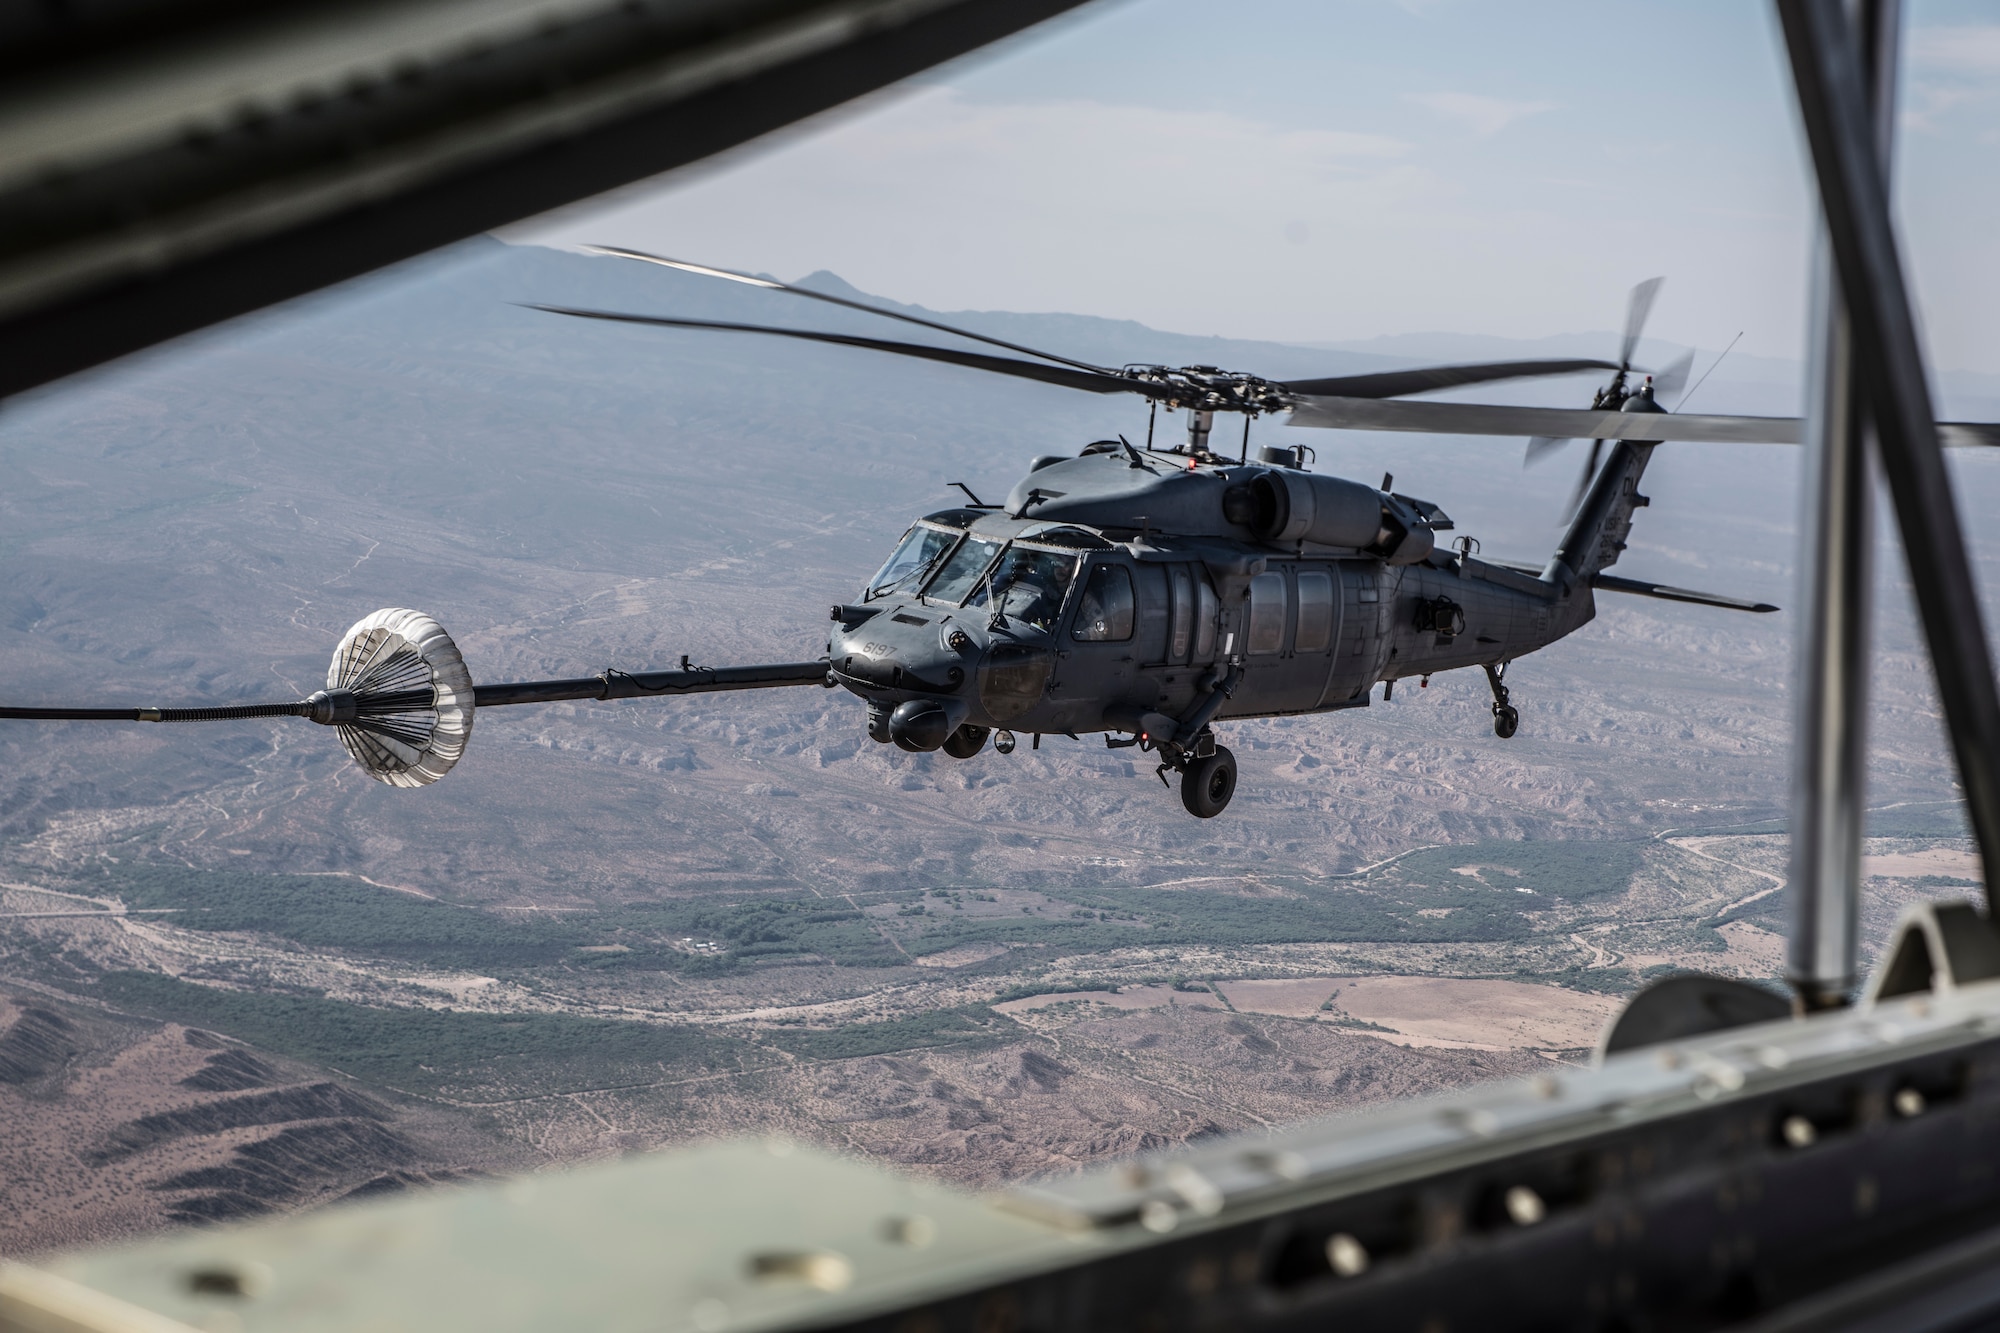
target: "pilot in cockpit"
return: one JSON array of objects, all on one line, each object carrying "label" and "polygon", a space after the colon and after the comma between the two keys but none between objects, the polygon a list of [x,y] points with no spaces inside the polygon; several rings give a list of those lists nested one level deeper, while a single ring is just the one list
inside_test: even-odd
[{"label": "pilot in cockpit", "polygon": [[[1010,620],[1021,622],[1045,631],[1052,631],[1078,567],[1076,556],[1017,545],[1010,546],[987,581],[1001,614]],[[965,605],[985,605],[987,588],[983,586]]]}]

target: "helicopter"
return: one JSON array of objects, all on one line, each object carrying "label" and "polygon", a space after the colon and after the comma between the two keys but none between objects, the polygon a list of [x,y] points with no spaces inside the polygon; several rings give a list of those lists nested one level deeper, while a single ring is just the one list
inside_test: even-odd
[{"label": "helicopter", "polygon": [[[1634,289],[1618,360],[1563,359],[1438,366],[1285,383],[1212,366],[1095,365],[899,311],[767,278],[609,246],[591,252],[794,294],[1000,349],[996,352],[796,328],[542,305],[531,308],[578,319],[800,339],[929,360],[1091,392],[1138,394],[1150,403],[1145,445],[1098,439],[1073,456],[1039,456],[1002,501],[986,502],[960,481],[963,502],[918,518],[853,600],[832,606],[823,656],[791,663],[631,672],[477,685],[450,635],[429,615],[404,607],[373,612],[342,635],[323,690],[293,702],[181,708],[0,707],[0,720],[186,722],[295,717],[334,727],[346,751],[375,780],[406,789],[435,783],[463,757],[477,709],[565,700],[607,700],[819,685],[859,697],[873,741],[962,760],[1057,735],[1141,750],[1195,818],[1220,815],[1237,790],[1237,763],[1214,729],[1229,720],[1355,710],[1409,677],[1477,667],[1488,679],[1495,736],[1514,737],[1521,718],[1506,681],[1509,665],[1589,624],[1599,590],[1761,613],[1776,606],[1610,575],[1646,497],[1638,490],[1653,450],[1665,440],[1797,443],[1798,419],[1670,413],[1660,402],[1686,378],[1686,359],[1653,378],[1631,361],[1660,280]],[[1530,463],[1572,438],[1594,439],[1561,541],[1542,565],[1484,559],[1439,505],[1395,489],[1314,472],[1310,446],[1248,448],[1250,420],[1282,410],[1294,426],[1529,437]],[[1584,410],[1409,400],[1409,395],[1475,384],[1598,370],[1613,372]],[[2000,445],[2000,426],[1943,423],[1946,443]],[[1188,412],[1186,439],[1155,445],[1160,408]],[[1236,458],[1217,450],[1216,417],[1245,418]]]}]

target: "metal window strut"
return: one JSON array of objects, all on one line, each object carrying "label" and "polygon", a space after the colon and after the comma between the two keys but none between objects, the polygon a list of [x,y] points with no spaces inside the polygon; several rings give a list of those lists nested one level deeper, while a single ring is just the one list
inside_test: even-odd
[{"label": "metal window strut", "polygon": [[[1791,805],[1789,975],[1804,1007],[1815,1009],[1843,1005],[1856,984],[1865,792],[1868,661],[1873,584],[1874,439],[1869,408],[1854,374],[1853,339],[1823,221],[1816,237],[1806,396],[1805,466],[1800,543],[1801,587]],[[1886,166],[1892,157],[1900,0],[1846,0],[1848,21],[1856,37],[1879,161]]]},{"label": "metal window strut", "polygon": [[[1923,359],[1890,216],[1880,119],[1871,109],[1863,48],[1887,55],[1880,25],[1859,40],[1841,0],[1776,0],[1820,193],[1827,243],[1846,321],[1845,357],[1819,363],[1825,373],[1813,406],[1820,418],[1822,442],[1847,440],[1852,431],[1834,429],[1826,407],[1848,373],[1857,381],[1895,509],[1970,822],[1984,866],[2000,865],[2000,706],[1978,593],[1936,428]],[[1859,798],[1858,733],[1860,666],[1865,656],[1865,615],[1823,645],[1803,639],[1808,687],[1817,687],[1817,705],[1800,734],[1820,758],[1802,757],[1800,774],[1812,780],[1799,798],[1810,822],[1798,829],[1801,838],[1825,832],[1795,854],[1795,930],[1790,962],[1806,996],[1825,1002],[1852,968],[1852,905],[1858,880]],[[1857,576],[1851,549],[1860,536],[1822,509],[1816,530],[1821,549],[1836,552],[1808,615]],[[1866,464],[1849,460],[1842,475],[1822,449],[1818,494],[1821,500]]]}]

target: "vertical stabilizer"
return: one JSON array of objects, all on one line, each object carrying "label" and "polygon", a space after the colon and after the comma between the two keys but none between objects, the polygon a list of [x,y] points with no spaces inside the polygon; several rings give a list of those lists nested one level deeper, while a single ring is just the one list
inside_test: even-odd
[{"label": "vertical stabilizer", "polygon": [[1597,474],[1543,577],[1559,583],[1586,583],[1594,575],[1616,563],[1630,533],[1634,511],[1650,502],[1637,490],[1656,442],[1620,441],[1612,449],[1608,460]]}]

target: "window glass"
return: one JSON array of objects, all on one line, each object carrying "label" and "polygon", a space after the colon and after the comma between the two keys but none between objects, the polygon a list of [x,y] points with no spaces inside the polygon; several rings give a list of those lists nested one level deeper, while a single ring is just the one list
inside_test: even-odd
[{"label": "window glass", "polygon": [[920,524],[911,529],[867,586],[863,600],[876,598],[898,590],[914,588],[956,540],[959,533]]},{"label": "window glass", "polygon": [[1176,664],[1186,662],[1190,646],[1195,610],[1193,603],[1193,581],[1187,566],[1177,565],[1171,568],[1171,601],[1172,605],[1167,660]]},{"label": "window glass", "polygon": [[1129,640],[1134,632],[1135,611],[1133,587],[1129,573],[1121,565],[1101,564],[1093,568],[1079,605],[1073,633],[1077,640],[1089,642],[1116,642]]},{"label": "window glass", "polygon": [[1282,573],[1269,572],[1252,578],[1250,588],[1250,610],[1247,651],[1252,654],[1267,654],[1279,652],[1283,645],[1286,616],[1286,581]]},{"label": "window glass", "polygon": [[1196,592],[1195,633],[1193,660],[1197,662],[1211,661],[1215,653],[1220,610],[1219,601],[1205,573],[1194,571],[1193,576]]},{"label": "window glass", "polygon": [[963,544],[948,558],[935,578],[924,591],[926,598],[955,604],[963,602],[979,583],[986,569],[1002,544],[998,542],[969,536]]},{"label": "window glass", "polygon": [[1169,581],[1166,566],[1146,561],[1130,571],[1134,580],[1137,600],[1134,648],[1138,661],[1157,664],[1165,660],[1170,616]]},{"label": "window glass", "polygon": [[981,703],[991,718],[1003,724],[1025,713],[1043,698],[1054,661],[1054,654],[1047,649],[1003,640],[993,646],[980,670],[979,683]]},{"label": "window glass", "polygon": [[1302,571],[1297,574],[1298,616],[1295,637],[1295,651],[1301,653],[1323,652],[1329,644],[1332,629],[1333,593],[1331,578],[1327,573],[1319,571]]},{"label": "window glass", "polygon": [[[1059,615],[1077,569],[1077,556],[1013,545],[1000,560],[989,583],[1004,616],[1044,630],[1051,629]],[[988,581],[982,580],[965,601],[966,606],[981,606],[987,603]]]}]

